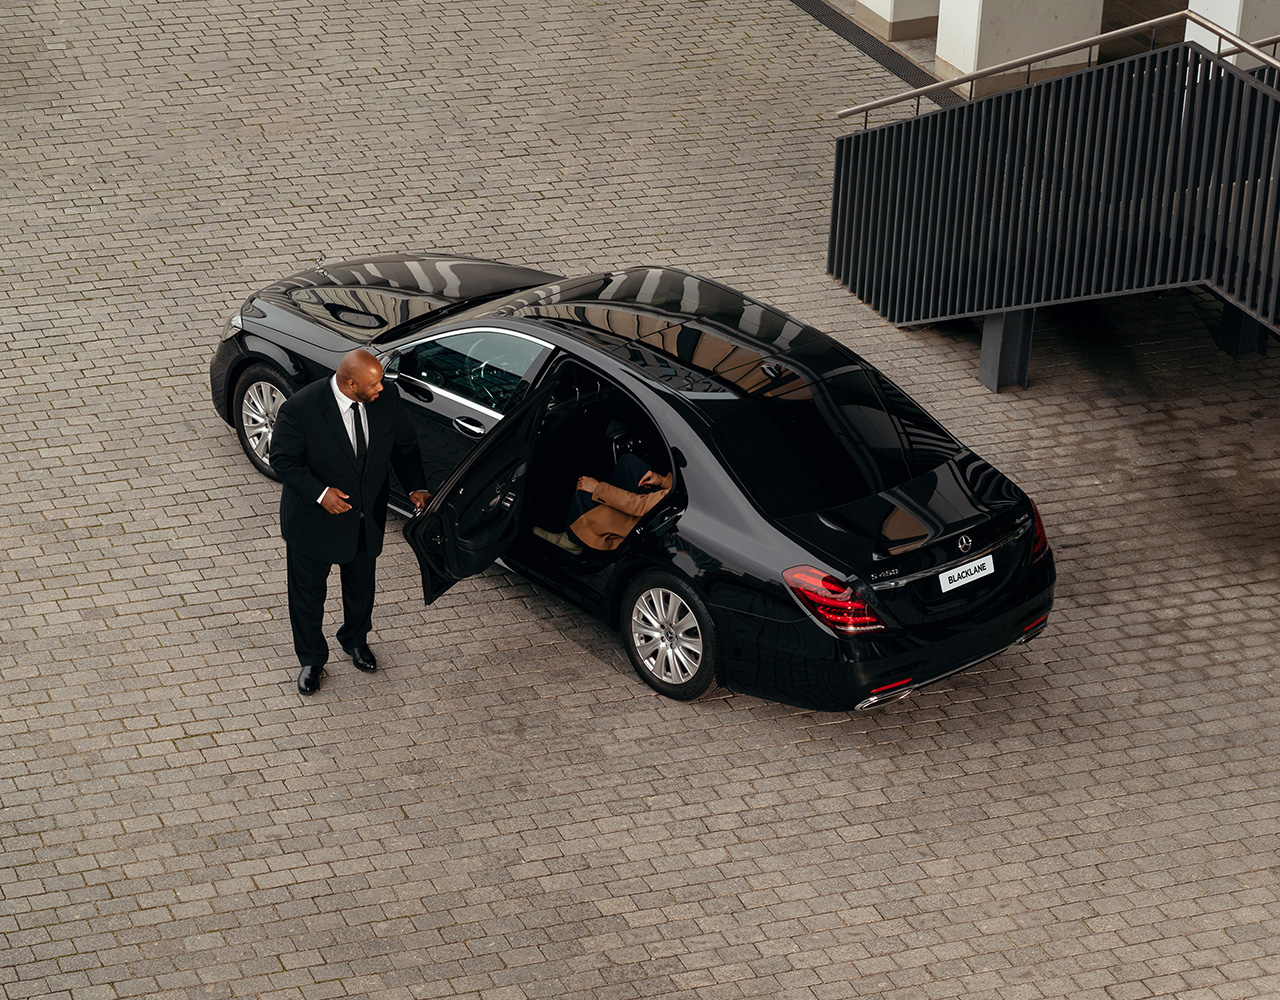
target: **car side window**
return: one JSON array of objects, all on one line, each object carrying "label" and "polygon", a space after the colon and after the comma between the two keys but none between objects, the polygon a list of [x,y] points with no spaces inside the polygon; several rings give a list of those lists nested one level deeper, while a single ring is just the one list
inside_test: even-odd
[{"label": "car side window", "polygon": [[405,352],[399,360],[398,374],[446,391],[498,413],[504,412],[513,401],[523,380],[550,350],[536,341],[494,330],[474,330],[450,334],[424,342]]}]

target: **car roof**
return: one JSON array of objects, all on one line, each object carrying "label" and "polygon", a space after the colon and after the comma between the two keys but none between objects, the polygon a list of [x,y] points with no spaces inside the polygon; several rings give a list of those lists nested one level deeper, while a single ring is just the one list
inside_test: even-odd
[{"label": "car roof", "polygon": [[821,332],[772,307],[724,285],[675,268],[637,267],[545,284],[496,301],[485,314],[531,320],[565,330],[687,398],[724,399],[728,396],[791,395],[840,371],[866,367],[863,360]]},{"label": "car roof", "polygon": [[842,371],[867,367],[861,358],[816,329],[773,307],[716,281],[668,266],[638,266],[569,279],[521,266],[450,254],[418,252],[388,254],[324,263],[273,282],[256,295],[261,306],[282,308],[354,342],[390,344],[442,322],[448,327],[458,320],[507,319],[561,332],[616,359],[646,380],[675,391],[692,403],[713,403],[721,413],[728,399],[806,394],[809,386]]}]

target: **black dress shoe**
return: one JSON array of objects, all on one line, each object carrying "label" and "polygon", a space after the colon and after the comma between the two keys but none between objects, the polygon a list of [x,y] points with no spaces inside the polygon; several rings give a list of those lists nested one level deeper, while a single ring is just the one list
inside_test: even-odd
[{"label": "black dress shoe", "polygon": [[374,654],[367,644],[359,644],[347,650],[351,656],[354,664],[361,671],[371,673],[377,671],[377,663]]},{"label": "black dress shoe", "polygon": [[298,676],[297,685],[299,692],[304,695],[310,695],[318,691],[321,685],[321,680],[325,672],[322,666],[303,666]]}]

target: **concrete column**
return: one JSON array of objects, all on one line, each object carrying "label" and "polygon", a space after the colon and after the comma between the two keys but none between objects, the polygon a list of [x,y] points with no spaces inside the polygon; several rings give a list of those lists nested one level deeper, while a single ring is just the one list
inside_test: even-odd
[{"label": "concrete column", "polygon": [[932,37],[938,28],[939,0],[859,0],[853,7],[853,20],[874,34],[889,41],[896,41]]},{"label": "concrete column", "polygon": [[[1104,0],[1075,0],[1067,4],[1060,0],[939,0],[935,69],[940,79],[955,78],[1018,58],[1100,34]],[[1088,52],[1082,51],[1033,66],[1030,78],[1032,82],[1088,65]],[[1027,71],[981,81],[974,90],[975,97],[1011,88],[1027,82]]]},{"label": "concrete column", "polygon": [[[1190,0],[1189,9],[1210,19],[1223,28],[1250,42],[1280,33],[1280,4],[1273,0]],[[1186,40],[1197,42],[1212,52],[1218,52],[1219,37],[1193,23],[1187,23]],[[1259,62],[1246,54],[1229,58],[1239,67],[1247,69],[1257,66]],[[1269,47],[1263,50],[1270,52]]]}]

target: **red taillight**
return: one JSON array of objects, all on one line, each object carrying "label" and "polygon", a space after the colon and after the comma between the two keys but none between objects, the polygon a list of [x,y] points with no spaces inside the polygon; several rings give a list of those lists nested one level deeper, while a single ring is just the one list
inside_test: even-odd
[{"label": "red taillight", "polygon": [[1033,510],[1034,522],[1033,548],[1030,562],[1035,563],[1047,553],[1049,548],[1042,520],[1034,501],[1030,501]]},{"label": "red taillight", "polygon": [[804,606],[828,626],[843,634],[865,634],[884,630],[886,626],[866,603],[858,598],[846,583],[813,567],[800,565],[786,570],[782,573],[785,582],[800,599]]}]

